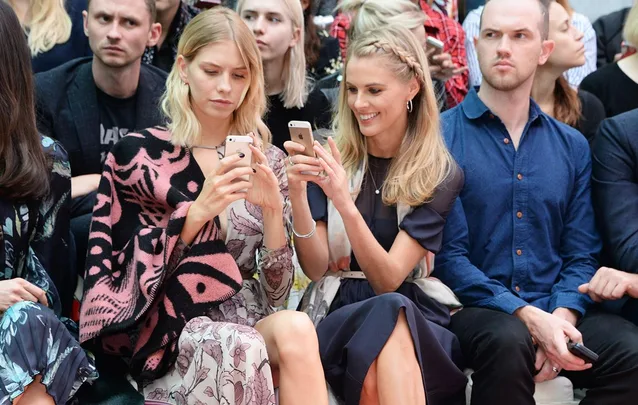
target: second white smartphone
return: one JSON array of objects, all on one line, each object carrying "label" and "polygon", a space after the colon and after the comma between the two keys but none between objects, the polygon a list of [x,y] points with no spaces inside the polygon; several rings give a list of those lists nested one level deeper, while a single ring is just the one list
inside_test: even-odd
[{"label": "second white smartphone", "polygon": [[[245,155],[233,168],[238,167],[250,167],[252,164],[252,152],[248,145],[253,144],[253,137],[246,135],[229,135],[226,140],[224,157],[242,153]],[[250,176],[245,175],[240,178],[247,181],[248,181]]]}]

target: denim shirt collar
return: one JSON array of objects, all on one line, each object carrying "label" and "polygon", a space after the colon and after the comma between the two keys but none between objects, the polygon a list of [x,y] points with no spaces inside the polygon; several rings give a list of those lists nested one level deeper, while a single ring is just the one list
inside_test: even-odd
[{"label": "denim shirt collar", "polygon": [[[473,120],[479,119],[486,114],[491,112],[490,110],[479,97],[477,92],[477,88],[472,88],[467,95],[461,105],[464,113],[468,119]],[[530,98],[530,107],[528,123],[534,122],[539,117],[544,114],[540,108],[534,100]]]}]

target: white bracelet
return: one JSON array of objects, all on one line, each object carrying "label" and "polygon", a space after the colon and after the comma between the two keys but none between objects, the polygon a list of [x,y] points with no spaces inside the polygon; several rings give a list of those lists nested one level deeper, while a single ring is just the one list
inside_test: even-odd
[{"label": "white bracelet", "polygon": [[297,232],[294,228],[294,224],[292,227],[293,234],[298,238],[305,239],[311,238],[315,233],[316,231],[316,222],[317,221],[313,220],[313,226],[312,230],[308,233],[304,235],[297,233]]}]

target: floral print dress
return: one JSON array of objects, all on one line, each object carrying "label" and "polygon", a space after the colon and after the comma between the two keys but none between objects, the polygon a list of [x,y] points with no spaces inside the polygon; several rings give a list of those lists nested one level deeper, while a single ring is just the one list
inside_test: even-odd
[{"label": "floral print dress", "polygon": [[97,377],[93,361],[80,346],[77,340],[77,326],[67,319],[61,317],[60,298],[48,272],[65,271],[54,267],[68,265],[69,251],[70,168],[66,152],[50,138],[42,137],[42,144],[51,164],[51,188],[48,196],[38,201],[15,202],[0,198],[0,282],[18,278],[22,278],[45,291],[49,307],[28,301],[13,304],[0,318],[0,404],[8,404],[24,392],[25,388],[31,383],[37,374],[57,405],[66,403],[82,384]]},{"label": "floral print dress", "polygon": [[[286,302],[293,282],[292,248],[289,235],[290,208],[283,152],[271,145],[265,152],[270,166],[278,179],[285,206],[283,220],[287,230],[287,244],[273,251],[263,246],[263,216],[260,208],[240,199],[226,209],[225,220],[207,224],[189,247],[178,238],[187,209],[198,196],[205,179],[190,150],[170,143],[170,132],[162,128],[153,128],[137,134],[129,134],[116,144],[107,160],[94,213],[87,262],[87,286],[81,312],[81,337],[83,341],[96,339],[108,353],[134,357],[154,332],[145,330],[150,322],[157,329],[163,323],[175,323],[170,316],[159,322],[152,311],[158,305],[164,308],[159,317],[165,312],[181,313],[174,300],[151,305],[148,314],[136,312],[133,305],[114,306],[112,298],[131,277],[139,277],[140,286],[130,290],[126,297],[144,295],[144,291],[181,285],[193,304],[208,299],[200,286],[190,291],[184,279],[197,272],[217,273],[211,266],[219,268],[209,250],[199,248],[220,240],[232,257],[240,283],[230,298],[224,295],[200,314],[187,319],[184,328],[166,333],[162,341],[176,336],[175,353],[166,372],[156,374],[157,378],[145,379],[132,371],[131,376],[148,401],[175,404],[275,404],[275,398],[270,367],[264,340],[252,326]],[[154,233],[158,236],[145,248],[143,238]],[[149,369],[156,365],[152,356],[146,359],[145,367]],[[132,275],[131,271],[145,266],[154,269]],[[91,262],[104,267],[103,271],[91,268]],[[101,238],[109,241],[110,246],[97,244]],[[110,283],[113,294],[101,287]],[[227,278],[236,276],[227,268]],[[224,149],[222,145],[217,151],[223,157]],[[234,288],[234,283],[229,278],[226,283]]]}]

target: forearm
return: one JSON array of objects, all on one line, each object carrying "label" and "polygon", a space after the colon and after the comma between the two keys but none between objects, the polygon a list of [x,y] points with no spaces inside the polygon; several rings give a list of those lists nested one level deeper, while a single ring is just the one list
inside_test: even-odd
[{"label": "forearm", "polygon": [[347,235],[358,263],[375,292],[379,294],[396,291],[405,279],[405,275],[399,274],[399,270],[394,266],[389,254],[378,242],[353,202],[341,213]]},{"label": "forearm", "polygon": [[71,179],[71,197],[72,199],[86,195],[92,192],[97,191],[99,184],[101,176],[97,174],[92,174],[88,175],[84,175],[73,177]]},{"label": "forearm", "polygon": [[189,245],[193,242],[197,235],[205,224],[208,221],[199,214],[196,208],[193,203],[189,209],[180,235],[181,240],[187,245]]},{"label": "forearm", "polygon": [[269,249],[274,250],[281,248],[287,244],[286,230],[285,230],[283,218],[283,207],[279,207],[275,209],[263,209],[264,231],[264,246]]},{"label": "forearm", "polygon": [[[313,236],[309,238],[295,238],[294,245],[301,267],[306,275],[313,281],[319,280],[327,272],[329,261],[329,256],[326,240],[322,241],[316,231]],[[296,232],[303,235],[309,234],[313,228],[313,221],[307,198],[307,194],[305,192],[301,194],[295,193],[296,195],[291,194],[293,227]]]}]

